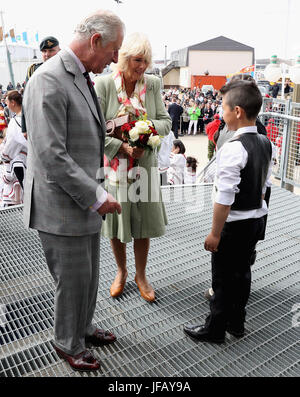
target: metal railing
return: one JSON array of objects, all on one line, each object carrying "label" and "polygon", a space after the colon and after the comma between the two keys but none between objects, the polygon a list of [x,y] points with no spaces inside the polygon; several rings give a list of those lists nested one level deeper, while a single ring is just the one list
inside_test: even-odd
[{"label": "metal railing", "polygon": [[281,181],[281,188],[288,184],[295,187],[300,187],[300,103],[295,103],[289,100],[286,101],[282,100],[268,98],[264,98],[262,110],[259,116],[261,120],[266,127],[268,136],[276,147],[277,159],[276,163],[273,169],[273,175]]},{"label": "metal railing", "polygon": [[[259,118],[266,127],[268,136],[276,147],[276,163],[273,168],[273,175],[280,180],[281,187],[287,187],[290,191],[294,187],[300,187],[300,103],[295,103],[289,100],[285,100],[269,98],[264,98],[263,104]],[[203,183],[211,182],[216,169],[215,156],[197,175],[197,183]]]}]

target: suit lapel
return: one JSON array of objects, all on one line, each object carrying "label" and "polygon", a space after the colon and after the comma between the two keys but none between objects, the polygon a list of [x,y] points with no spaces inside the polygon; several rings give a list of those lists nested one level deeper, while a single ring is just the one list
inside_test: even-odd
[{"label": "suit lapel", "polygon": [[102,123],[101,116],[101,110],[99,114],[86,81],[86,79],[73,58],[68,52],[63,50],[58,53],[61,58],[63,62],[67,72],[71,73],[74,77],[74,84],[78,89],[84,97],[91,111],[98,122],[101,126],[106,125]]},{"label": "suit lapel", "polygon": [[88,87],[87,82],[83,74],[79,75],[75,75],[74,82],[75,86],[79,89],[84,97],[97,121],[101,124],[100,118],[100,114],[99,114],[94,102],[94,100]]}]

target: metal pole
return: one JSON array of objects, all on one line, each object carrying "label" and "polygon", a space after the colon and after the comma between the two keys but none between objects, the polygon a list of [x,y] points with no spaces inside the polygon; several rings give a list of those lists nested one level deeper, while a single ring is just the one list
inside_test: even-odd
[{"label": "metal pole", "polygon": [[282,78],[281,81],[282,79],[281,95],[281,99],[284,100],[285,98],[284,93],[285,77],[286,69],[286,65],[287,64],[283,63],[281,65]]},{"label": "metal pole", "polygon": [[[291,0],[288,0],[287,18],[286,23],[286,32],[285,36],[284,53],[284,58],[287,59],[287,54],[289,35],[289,25],[291,6]],[[285,99],[284,94],[284,87],[285,83],[286,69],[287,65],[284,63],[281,67],[283,68],[282,75],[282,83],[281,98],[284,99]]]},{"label": "metal pole", "polygon": [[167,45],[165,45],[165,67],[167,64]]},{"label": "metal pole", "polygon": [[4,21],[3,16],[3,11],[0,11],[1,16],[1,20],[3,32],[3,36],[6,49],[7,61],[10,74],[10,78],[13,85],[15,88],[15,84],[13,70],[11,62],[10,54],[6,40],[5,33]]}]

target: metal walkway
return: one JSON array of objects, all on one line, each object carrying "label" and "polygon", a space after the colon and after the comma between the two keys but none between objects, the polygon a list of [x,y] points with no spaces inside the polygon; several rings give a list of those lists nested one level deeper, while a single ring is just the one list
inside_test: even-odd
[{"label": "metal walkway", "polygon": [[[164,237],[152,240],[148,266],[148,277],[156,290],[157,300],[151,305],[140,297],[134,278],[134,264],[132,246],[128,246],[129,277],[124,293],[119,299],[112,299],[109,294],[110,285],[114,278],[116,268],[108,240],[101,241],[101,267],[98,299],[95,316],[96,323],[115,332],[118,338],[114,345],[93,350],[102,362],[102,370],[92,374],[73,372],[65,362],[58,358],[52,347],[54,293],[52,280],[47,269],[37,234],[33,231],[24,231],[22,223],[22,208],[10,209],[0,213],[0,377],[69,377],[73,376],[126,377],[175,377],[206,376],[261,377],[272,376],[293,377],[300,374],[300,197],[273,186],[266,240],[259,243],[257,260],[253,268],[252,292],[249,303],[245,337],[237,339],[227,333],[225,345],[215,345],[195,342],[183,334],[183,325],[190,322],[203,322],[208,312],[208,305],[203,296],[203,291],[210,286],[210,254],[203,249],[203,241],[210,229],[212,212],[210,185],[174,188],[174,201],[166,204],[169,220],[168,232]],[[165,188],[162,193],[167,201],[170,195],[170,188]]]}]

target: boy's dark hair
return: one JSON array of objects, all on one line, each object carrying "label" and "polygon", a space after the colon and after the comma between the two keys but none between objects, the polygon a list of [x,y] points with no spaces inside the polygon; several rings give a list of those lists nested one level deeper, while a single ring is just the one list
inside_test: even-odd
[{"label": "boy's dark hair", "polygon": [[192,168],[193,171],[196,171],[198,162],[196,158],[192,157],[188,156],[190,157],[187,157],[186,161],[187,165],[187,168]]},{"label": "boy's dark hair", "polygon": [[240,80],[234,80],[223,86],[220,91],[224,98],[226,94],[226,101],[229,106],[233,110],[235,106],[240,106],[245,112],[248,120],[255,120],[258,115],[262,105],[262,96],[259,89],[254,81]]},{"label": "boy's dark hair", "polygon": [[185,147],[182,141],[180,140],[175,140],[174,139],[173,144],[176,149],[178,147],[180,149],[179,153],[184,154],[186,149],[185,148]]},{"label": "boy's dark hair", "polygon": [[236,81],[238,80],[251,81],[255,82],[254,78],[251,75],[247,74],[240,73],[240,74],[235,75],[231,78],[230,82]]}]

